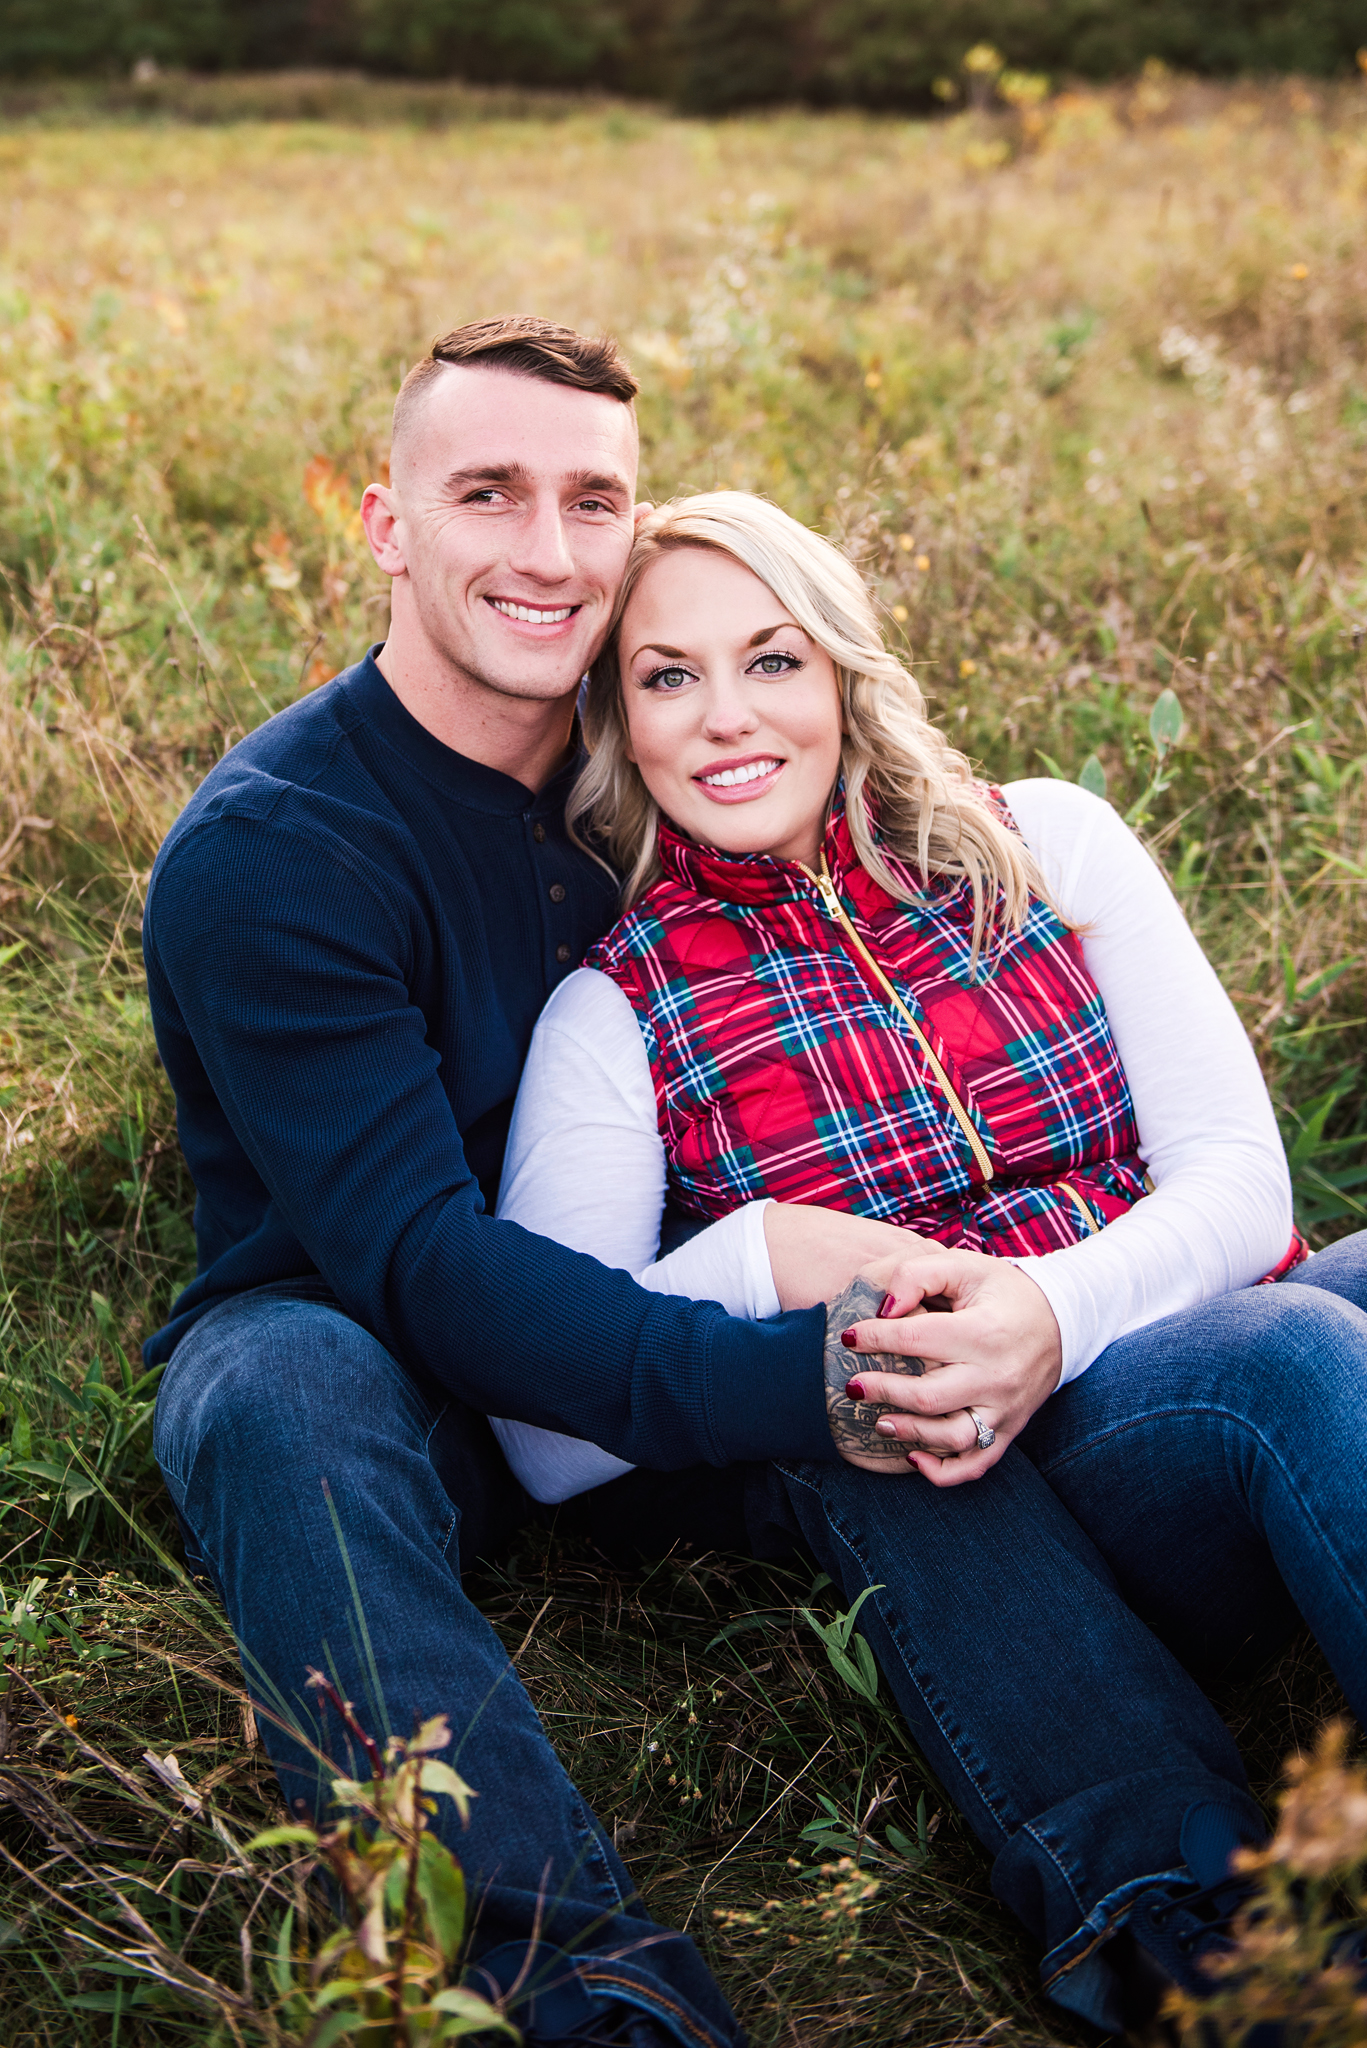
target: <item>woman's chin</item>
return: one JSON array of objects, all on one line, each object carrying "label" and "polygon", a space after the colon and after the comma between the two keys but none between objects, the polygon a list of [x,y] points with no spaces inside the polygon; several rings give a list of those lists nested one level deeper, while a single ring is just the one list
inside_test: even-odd
[{"label": "woman's chin", "polygon": [[[696,842],[719,852],[733,856],[797,858],[786,850],[795,842],[791,822],[768,818],[742,805],[716,805],[709,803],[704,814],[693,805],[685,829]],[[810,833],[798,834],[804,844]]]}]

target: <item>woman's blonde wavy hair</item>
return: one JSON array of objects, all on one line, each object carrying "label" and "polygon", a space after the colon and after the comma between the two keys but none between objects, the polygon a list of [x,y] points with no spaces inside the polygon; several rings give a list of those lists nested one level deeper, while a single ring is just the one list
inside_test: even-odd
[{"label": "woman's blonde wavy hair", "polygon": [[[844,729],[841,753],[850,834],[862,867],[897,901],[917,900],[905,873],[889,864],[884,849],[922,876],[966,877],[973,893],[973,959],[992,934],[1020,928],[1033,896],[1045,897],[1044,882],[1021,839],[1002,824],[979,794],[969,763],[930,722],[915,678],[886,650],[870,595],[855,568],[837,548],[762,497],[720,490],[656,506],[639,527],[604,647],[590,673],[582,724],[589,757],[566,806],[571,837],[625,876],[623,903],[628,908],[661,873],[657,842],[659,809],[627,751],[627,728],[619,659],[620,622],[633,593],[650,565],[664,552],[689,546],[729,555],[760,579],[812,641],[832,659],[840,688]],[[879,836],[874,837],[864,799],[866,789],[875,801]]]}]

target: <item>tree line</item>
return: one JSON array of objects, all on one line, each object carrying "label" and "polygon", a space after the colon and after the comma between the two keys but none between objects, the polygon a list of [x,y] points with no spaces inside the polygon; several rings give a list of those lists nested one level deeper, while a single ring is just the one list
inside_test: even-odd
[{"label": "tree line", "polygon": [[659,98],[701,114],[784,101],[916,111],[948,97],[969,49],[989,41],[1012,68],[1096,80],[1134,72],[1149,58],[1206,75],[1284,72],[1330,74],[1350,68],[1367,29],[1362,0],[938,0],[401,0],[65,0],[0,0],[0,79],[116,74],[151,64],[208,72],[336,65],[390,76],[462,78],[477,83],[596,89]]}]

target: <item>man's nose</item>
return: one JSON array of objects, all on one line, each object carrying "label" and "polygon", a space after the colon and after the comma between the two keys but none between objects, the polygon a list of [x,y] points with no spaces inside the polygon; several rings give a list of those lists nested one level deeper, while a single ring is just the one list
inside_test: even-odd
[{"label": "man's nose", "polygon": [[509,558],[509,569],[542,583],[562,583],[574,575],[575,565],[559,503],[554,500],[533,501],[526,517],[519,523],[516,536]]}]

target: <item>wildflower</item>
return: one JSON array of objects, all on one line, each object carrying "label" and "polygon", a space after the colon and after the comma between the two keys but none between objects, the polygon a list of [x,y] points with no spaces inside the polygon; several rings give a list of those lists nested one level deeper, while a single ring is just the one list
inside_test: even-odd
[{"label": "wildflower", "polygon": [[961,679],[966,679],[976,674],[978,666],[977,662],[966,657],[959,662],[959,674]]},{"label": "wildflower", "polygon": [[903,552],[910,553],[914,547],[914,536],[909,533],[903,533],[898,536],[897,545]]},{"label": "wildflower", "polygon": [[73,1731],[77,1729],[79,1725],[78,1718],[75,1713],[69,1712],[62,1717],[63,1722],[66,1727]]},{"label": "wildflower", "polygon": [[877,391],[881,386],[883,381],[881,372],[871,369],[864,378],[865,387],[871,391]]},{"label": "wildflower", "polygon": [[902,624],[906,622],[909,616],[908,608],[902,604],[892,606],[892,616],[897,623]]},{"label": "wildflower", "polygon": [[929,556],[922,554],[916,557],[915,564],[915,568],[919,571],[923,573],[929,570],[930,564]]},{"label": "wildflower", "polygon": [[1311,1756],[1295,1756],[1288,1765],[1289,1790],[1283,1795],[1278,1831],[1259,1861],[1283,1864],[1304,1877],[1321,1878],[1347,1870],[1361,1861],[1367,1834],[1367,1770],[1346,1764],[1347,1730],[1342,1721],[1329,1724],[1323,1733],[1318,1751]]}]

